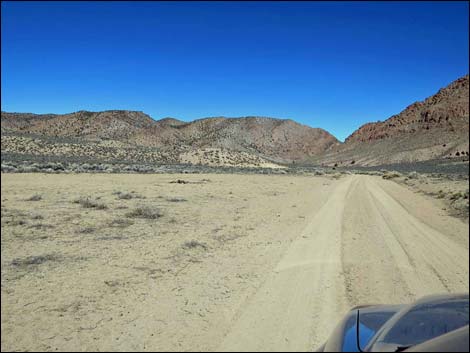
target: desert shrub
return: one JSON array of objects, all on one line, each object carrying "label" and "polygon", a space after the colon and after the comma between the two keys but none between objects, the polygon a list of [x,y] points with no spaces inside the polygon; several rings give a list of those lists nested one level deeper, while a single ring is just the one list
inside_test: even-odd
[{"label": "desert shrub", "polygon": [[36,195],[33,195],[30,197],[25,200],[27,201],[38,201],[42,200],[42,195],[38,194],[34,194]]},{"label": "desert shrub", "polygon": [[113,192],[114,195],[117,195],[118,199],[122,199],[126,200],[135,198],[140,199],[146,198],[145,197],[138,194],[134,191],[128,192],[115,191],[117,192]]},{"label": "desert shrub", "polygon": [[15,220],[7,221],[6,223],[11,226],[20,226],[25,225],[28,223],[24,220],[20,219],[13,219]]},{"label": "desert shrub", "polygon": [[186,202],[187,200],[187,199],[180,197],[172,197],[165,199],[169,202]]},{"label": "desert shrub", "polygon": [[184,243],[183,243],[182,247],[186,249],[194,249],[199,247],[205,250],[207,250],[207,245],[198,241],[194,240],[190,240],[192,241],[187,241]]},{"label": "desert shrub", "polygon": [[94,239],[97,240],[106,240],[104,241],[113,240],[121,240],[126,239],[126,237],[122,235],[104,235],[106,236],[101,236]]},{"label": "desert shrub", "polygon": [[171,183],[186,184],[187,184],[190,182],[185,180],[179,179],[176,180],[169,182]]},{"label": "desert shrub", "polygon": [[22,173],[31,173],[38,172],[41,170],[38,167],[34,166],[25,166],[23,165],[18,167],[18,171]]},{"label": "desert shrub", "polygon": [[129,212],[125,215],[130,218],[138,218],[151,219],[155,219],[159,218],[163,216],[163,213],[157,208],[153,208],[146,206],[141,206]]},{"label": "desert shrub", "polygon": [[13,166],[1,164],[1,172],[16,172],[17,170],[17,168]]},{"label": "desert shrub", "polygon": [[118,195],[118,199],[124,199],[126,200],[134,198],[132,197],[134,196],[130,193],[119,193]]},{"label": "desert shrub", "polygon": [[385,173],[382,177],[384,179],[388,179],[386,180],[390,179],[397,178],[401,176],[399,173],[393,172],[389,172]]},{"label": "desert shrub", "polygon": [[108,208],[105,204],[96,202],[96,201],[91,200],[88,198],[80,198],[72,202],[79,204],[84,208],[91,208],[101,210],[107,209]]},{"label": "desert shrub", "polygon": [[465,198],[464,197],[465,194],[462,192],[457,192],[453,193],[450,197],[451,200],[457,200],[461,198]]},{"label": "desert shrub", "polygon": [[96,230],[96,228],[92,227],[82,227],[84,228],[80,228],[77,232],[77,233],[82,234],[90,234],[95,232]]},{"label": "desert shrub", "polygon": [[168,223],[173,224],[179,223],[178,222],[176,218],[172,218],[168,220]]},{"label": "desert shrub", "polygon": [[29,228],[38,229],[47,229],[54,228],[54,226],[49,224],[40,223],[36,223],[29,226]]},{"label": "desert shrub", "polygon": [[48,255],[31,256],[24,258],[17,258],[12,260],[11,265],[13,266],[22,268],[32,266],[39,265],[47,262],[54,261],[59,261],[60,259],[59,257],[53,254],[46,254]]},{"label": "desert shrub", "polygon": [[118,218],[111,221],[109,224],[110,227],[125,228],[135,223],[127,219]]}]

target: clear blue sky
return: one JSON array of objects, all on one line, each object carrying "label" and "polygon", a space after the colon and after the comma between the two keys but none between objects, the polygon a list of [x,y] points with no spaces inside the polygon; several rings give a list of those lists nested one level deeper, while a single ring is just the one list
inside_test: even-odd
[{"label": "clear blue sky", "polygon": [[1,34],[1,110],[6,111],[45,113],[65,113],[80,110],[130,109],[144,111],[156,119],[169,116],[185,120],[213,116],[267,116],[292,119],[311,126],[324,128],[342,140],[363,123],[385,119],[417,100],[422,100],[457,78],[468,73],[469,47],[468,2],[240,2],[1,2]]}]

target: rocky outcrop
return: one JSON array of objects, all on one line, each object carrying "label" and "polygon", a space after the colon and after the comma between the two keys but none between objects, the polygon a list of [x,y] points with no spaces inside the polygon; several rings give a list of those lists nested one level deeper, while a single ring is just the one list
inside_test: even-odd
[{"label": "rocky outcrop", "polygon": [[439,130],[445,132],[454,132],[458,129],[463,128],[468,130],[469,105],[469,76],[467,75],[455,81],[432,96],[421,102],[416,102],[412,104],[399,114],[391,117],[383,122],[365,124],[357,130],[346,139],[345,143],[364,142],[396,137],[405,134],[424,134],[428,131],[433,130]]},{"label": "rocky outcrop", "polygon": [[467,75],[458,79],[432,96],[421,102],[415,102],[400,113],[382,122],[368,123],[362,126],[348,137],[344,143],[314,159],[316,162],[331,165],[347,165],[352,163],[358,165],[375,165],[405,162],[411,162],[443,158],[451,158],[463,155],[468,155],[469,119],[469,76]]}]

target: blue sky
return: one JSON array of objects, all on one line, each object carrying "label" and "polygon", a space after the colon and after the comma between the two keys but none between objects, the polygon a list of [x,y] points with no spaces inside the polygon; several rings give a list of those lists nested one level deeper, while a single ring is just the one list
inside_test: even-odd
[{"label": "blue sky", "polygon": [[421,100],[468,72],[469,48],[468,2],[143,2],[2,2],[1,27],[1,107],[2,111],[45,113],[65,113],[80,110],[126,109],[143,111],[157,119],[169,116],[186,121],[209,116],[266,116],[291,119],[315,127],[322,127],[342,140],[363,123],[385,119],[399,112],[414,101]]}]

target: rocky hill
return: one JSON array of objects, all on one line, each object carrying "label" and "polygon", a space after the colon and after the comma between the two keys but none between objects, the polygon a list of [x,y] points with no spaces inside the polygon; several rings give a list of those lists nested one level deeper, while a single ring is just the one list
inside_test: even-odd
[{"label": "rocky hill", "polygon": [[96,112],[81,111],[62,115],[47,114],[43,115],[1,112],[2,152],[13,154],[52,154],[56,156],[69,154],[73,157],[96,155],[106,159],[109,155],[121,158],[145,154],[151,154],[150,160],[154,163],[184,162],[215,165],[214,159],[206,160],[205,157],[220,155],[222,160],[242,161],[249,161],[249,165],[271,163],[292,163],[319,154],[339,144],[335,137],[323,130],[299,124],[294,121],[260,117],[229,118],[221,117],[200,119],[192,122],[185,122],[172,118],[166,118],[156,121],[142,112],[115,110],[112,111]]},{"label": "rocky hill", "polygon": [[142,112],[119,110],[96,112],[81,111],[62,115],[48,114],[38,115],[26,113],[1,113],[2,151],[2,162],[6,158],[52,157],[56,160],[62,158],[70,158],[74,160],[115,161],[137,161],[142,163],[159,164],[183,163],[216,166],[273,166],[277,164],[306,163],[320,164],[326,166],[374,166],[398,163],[460,158],[469,154],[469,75],[458,79],[423,101],[413,103],[400,113],[383,121],[365,124],[349,136],[343,144],[325,130],[310,127],[288,120],[259,117],[228,118],[222,117],[206,118],[188,122],[168,117],[157,121]]},{"label": "rocky hill", "polygon": [[432,96],[421,102],[415,102],[400,113],[389,118],[383,122],[369,123],[364,125],[354,132],[346,139],[344,144],[337,146],[314,160],[329,165],[345,165],[349,164],[368,165],[376,165],[406,162],[413,162],[433,159],[458,157],[463,154],[468,155],[469,147],[468,143],[469,133],[469,76],[467,75],[458,79]]}]

